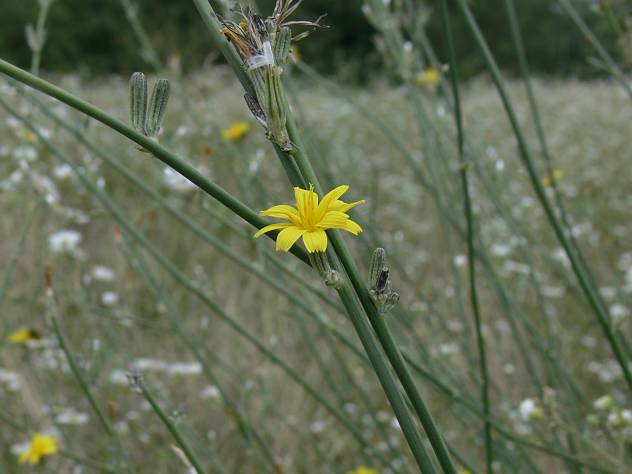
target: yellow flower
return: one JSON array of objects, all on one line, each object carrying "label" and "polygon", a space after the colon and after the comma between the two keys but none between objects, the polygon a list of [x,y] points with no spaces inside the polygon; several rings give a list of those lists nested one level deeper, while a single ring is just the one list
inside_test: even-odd
[{"label": "yellow flower", "polygon": [[58,452],[58,447],[56,438],[48,435],[44,435],[36,433],[32,438],[28,449],[20,455],[19,460],[20,463],[24,463],[29,462],[34,465],[39,464],[42,457],[52,455]]},{"label": "yellow flower", "polygon": [[249,131],[251,127],[249,123],[245,121],[238,121],[233,123],[227,128],[222,131],[222,136],[225,141],[237,141],[243,138]]},{"label": "yellow flower", "polygon": [[429,68],[419,73],[416,78],[416,81],[419,86],[424,86],[433,89],[438,85],[441,79],[440,73],[433,67],[429,67]]},{"label": "yellow flower", "polygon": [[39,338],[36,331],[26,328],[22,328],[12,332],[9,336],[9,341],[12,343],[25,345],[28,341]]},{"label": "yellow flower", "polygon": [[331,191],[320,201],[312,186],[307,190],[296,187],[295,192],[296,208],[289,205],[278,205],[259,213],[263,216],[269,216],[289,220],[289,222],[277,223],[266,226],[255,234],[255,238],[273,230],[282,229],[276,240],[276,251],[288,251],[301,236],[309,253],[323,252],[327,249],[328,241],[325,229],[342,229],[357,235],[362,231],[361,227],[355,222],[351,220],[346,212],[357,205],[364,204],[364,200],[351,203],[346,203],[338,199],[350,188],[346,185],[338,187]]},{"label": "yellow flower", "polygon": [[24,139],[27,143],[32,144],[36,142],[37,140],[37,136],[35,133],[28,131],[24,133]]},{"label": "yellow flower", "polygon": [[361,466],[352,471],[349,471],[348,474],[379,474],[377,473],[379,472],[374,469],[363,466]]},{"label": "yellow flower", "polygon": [[564,174],[563,170],[559,169],[554,169],[552,175],[547,175],[542,178],[542,182],[543,186],[547,187],[551,186],[553,181],[559,181],[564,175]]},{"label": "yellow flower", "polygon": [[471,471],[470,471],[466,469],[460,469],[457,474],[471,474]]},{"label": "yellow flower", "polygon": [[294,61],[297,62],[301,60],[302,58],[302,53],[298,44],[292,44],[291,47],[290,52],[292,56]]}]

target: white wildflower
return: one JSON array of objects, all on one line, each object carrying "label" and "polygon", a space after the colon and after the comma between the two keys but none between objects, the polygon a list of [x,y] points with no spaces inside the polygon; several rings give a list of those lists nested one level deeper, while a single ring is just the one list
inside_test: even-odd
[{"label": "white wildflower", "polygon": [[126,372],[127,371],[118,369],[111,372],[109,378],[110,383],[117,385],[128,385],[128,381],[127,379]]},{"label": "white wildflower", "polygon": [[185,192],[193,190],[196,188],[196,185],[186,178],[171,168],[167,167],[163,171],[163,182],[166,186],[175,191],[180,192]]},{"label": "white wildflower", "polygon": [[167,372],[171,375],[199,375],[202,371],[202,366],[199,362],[195,361],[196,362],[173,363],[167,366]]},{"label": "white wildflower", "polygon": [[62,230],[50,235],[48,239],[50,248],[53,253],[73,253],[77,252],[79,243],[81,242],[82,238],[81,234],[74,230]]},{"label": "white wildflower", "polygon": [[519,406],[519,414],[523,421],[531,421],[539,419],[542,417],[542,410],[538,406],[537,402],[534,399],[528,398],[522,401]]},{"label": "white wildflower", "polygon": [[56,420],[59,424],[64,425],[79,425],[86,424],[89,420],[89,415],[86,413],[76,411],[74,408],[67,408],[61,412],[57,415]]},{"label": "white wildflower", "polygon": [[115,277],[115,272],[107,267],[100,265],[96,265],[92,270],[92,278],[97,281],[108,282],[113,281]]},{"label": "white wildflower", "polygon": [[108,292],[104,292],[101,296],[101,302],[105,305],[109,306],[113,306],[117,304],[119,300],[119,296],[116,292],[110,291],[106,291]]},{"label": "white wildflower", "polygon": [[209,385],[203,389],[200,395],[201,399],[217,399],[220,397],[221,393],[218,387],[214,385]]},{"label": "white wildflower", "polygon": [[53,169],[53,174],[57,179],[64,180],[72,176],[73,171],[71,166],[67,164],[63,164]]}]

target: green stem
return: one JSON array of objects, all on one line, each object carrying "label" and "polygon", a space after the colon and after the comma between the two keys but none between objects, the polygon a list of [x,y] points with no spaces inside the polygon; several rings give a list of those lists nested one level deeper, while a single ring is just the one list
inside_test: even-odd
[{"label": "green stem", "polygon": [[185,455],[198,474],[205,474],[205,470],[203,469],[199,460],[187,441],[168,415],[164,411],[151,392],[146,387],[143,381],[139,381],[137,385],[144,397],[161,420],[183,451]]},{"label": "green stem", "polygon": [[[378,314],[352,257],[340,233],[334,230],[328,232],[341,264],[349,278],[362,307],[357,309],[360,313],[365,312],[376,335],[389,361],[392,365],[424,428],[439,462],[445,472],[449,474],[456,474],[456,470],[450,458],[449,452],[441,435],[415,384],[401,353],[384,319]],[[296,144],[298,150],[293,154],[304,177],[313,184],[316,190],[320,190],[320,184],[308,158],[303,152],[304,148],[297,128],[291,115],[288,115],[288,133],[292,142]],[[379,361],[374,361],[369,353],[369,347],[373,341],[369,340],[365,341],[359,332],[362,343],[377,373],[375,362],[384,363],[382,353],[378,351]],[[388,380],[390,373],[382,371],[383,387],[392,390],[392,381]],[[406,408],[398,417],[401,424],[400,416],[411,416]],[[358,332],[361,328],[355,322],[352,318]],[[365,319],[360,317],[360,322],[366,325]],[[341,293],[341,298],[347,296]],[[389,398],[392,403],[396,400]],[[424,455],[419,453],[420,459]],[[414,442],[414,438],[408,442]]]},{"label": "green stem", "polygon": [[504,85],[500,71],[483,35],[470,9],[465,0],[456,0],[460,9],[465,17],[467,24],[484,55],[487,65],[502,101],[518,143],[519,154],[538,199],[541,204],[557,238],[564,249],[586,298],[621,368],[628,387],[632,392],[632,374],[628,366],[627,358],[612,330],[609,320],[609,315],[600,301],[600,296],[587,275],[574,247],[564,231],[562,226],[554,211],[553,207],[547,197],[543,186],[539,178],[512,104]]},{"label": "green stem", "polygon": [[46,33],[45,26],[49,11],[50,8],[54,0],[49,0],[51,1],[40,2],[41,7],[39,11],[35,29],[36,40],[38,43],[36,49],[32,50],[31,67],[30,69],[33,75],[39,75],[42,52],[44,47]]},{"label": "green stem", "polygon": [[[347,252],[347,259],[339,259],[351,279],[353,287],[360,297],[361,305],[345,285],[339,290],[339,294],[372,364],[397,417],[410,447],[422,471],[427,472],[434,472],[434,468],[413,422],[407,407],[388,368],[384,355],[380,351],[363,314],[372,310],[373,316],[369,315],[372,325],[380,319],[352,260]],[[451,466],[448,453],[436,428],[418,393],[402,357],[389,332],[383,331],[378,336],[382,345],[390,338],[389,350],[386,355],[390,358],[400,354],[395,369],[399,377],[403,373],[408,374],[408,379],[403,385],[410,397],[410,392],[415,394],[415,401],[420,402],[423,409],[417,404],[416,408],[442,466]],[[219,47],[247,92],[252,92],[252,84],[246,75],[241,62],[234,51],[219,32],[220,25],[213,11],[204,0],[193,0]],[[288,110],[287,131],[295,147],[290,157],[275,147],[280,160],[286,160],[294,158],[304,180],[313,184],[318,193],[322,193],[319,182],[313,169],[305,154],[303,145],[292,117]],[[332,232],[331,237],[338,254],[347,247],[336,232]],[[364,296],[358,291],[358,287],[363,288]],[[455,472],[453,467],[449,472]],[[431,426],[427,426],[429,420]]]},{"label": "green stem", "polygon": [[272,352],[253,335],[240,326],[234,319],[230,317],[201,289],[190,280],[168,259],[143,236],[136,231],[130,223],[126,220],[107,195],[100,191],[94,183],[43,136],[40,131],[27,121],[0,97],[0,104],[10,113],[25,123],[51,153],[70,165],[82,184],[91,193],[95,196],[111,216],[130,237],[141,246],[181,285],[196,296],[223,321],[230,327],[252,344],[272,362],[284,370],[291,378],[347,428],[357,441],[366,449],[370,449],[370,445],[362,433],[347,417],[324,398],[315,388],[308,384],[300,374]]},{"label": "green stem", "polygon": [[[442,22],[449,55],[451,79],[455,121],[457,129],[458,151],[459,155],[461,184],[463,190],[466,225],[466,233],[471,305],[474,315],[481,381],[481,395],[485,417],[490,417],[489,387],[485,343],[483,335],[476,280],[476,266],[474,242],[474,223],[468,177],[468,169],[469,165],[466,161],[464,146],[464,139],[461,106],[458,82],[458,67],[452,34],[448,9],[446,0],[441,0]],[[484,424],[485,452],[487,474],[493,474],[493,452],[492,431],[490,423],[486,420]]]},{"label": "green stem", "polygon": [[0,284],[0,307],[3,305],[5,294],[10,283],[18,260],[22,254],[24,245],[29,231],[33,222],[40,205],[40,203],[36,203],[30,211],[27,212],[27,216],[23,226],[19,234],[17,245],[5,265],[4,271],[4,275]]},{"label": "green stem", "polygon": [[[277,464],[274,454],[263,438],[254,427],[250,426],[238,405],[229,395],[218,379],[204,355],[198,341],[184,325],[178,315],[173,302],[167,295],[169,294],[159,283],[152,273],[142,255],[138,252],[134,252],[132,245],[126,238],[127,250],[125,254],[131,265],[141,276],[156,299],[166,306],[166,314],[172,328],[189,348],[201,366],[210,383],[217,387],[221,398],[227,409],[234,412],[238,431],[243,438],[247,445],[252,443],[252,437],[260,447],[271,467],[274,471]],[[212,459],[216,464],[218,460]]]},{"label": "green stem", "polygon": [[580,16],[577,11],[568,0],[558,0],[559,3],[582,33],[586,39],[593,47],[604,63],[608,71],[620,84],[624,89],[630,98],[632,99],[632,88],[622,71],[597,38]]},{"label": "green stem", "polygon": [[[139,133],[121,121],[95,106],[86,102],[64,90],[21,69],[5,61],[0,58],[0,72],[55,98],[75,109],[95,119],[133,141],[195,184],[205,192],[238,215],[247,222],[259,229],[265,226],[267,222],[246,205],[233,196],[221,187],[211,181],[192,166],[187,161],[163,147],[154,140]],[[304,262],[310,264],[305,251],[298,247],[294,247],[291,252]],[[275,239],[276,233],[270,237]]]}]

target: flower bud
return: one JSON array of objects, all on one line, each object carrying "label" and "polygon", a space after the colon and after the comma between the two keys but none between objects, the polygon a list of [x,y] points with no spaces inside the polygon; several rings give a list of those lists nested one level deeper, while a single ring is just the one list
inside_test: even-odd
[{"label": "flower bud", "polygon": [[288,57],[291,45],[292,35],[291,31],[289,27],[282,27],[276,35],[274,43],[274,56],[278,65],[281,65],[287,62]]},{"label": "flower bud", "polygon": [[132,74],[130,81],[130,105],[130,122],[133,128],[140,133],[145,134],[145,129],[147,110],[147,81],[145,75],[141,72],[136,72]]},{"label": "flower bud", "polygon": [[377,248],[372,255],[369,267],[369,275],[368,284],[370,288],[376,287],[378,282],[379,277],[382,271],[385,266],[386,256],[386,251],[382,248]]},{"label": "flower bud", "polygon": [[326,285],[340,290],[343,284],[342,278],[336,270],[332,269],[326,254],[321,252],[308,253],[312,265],[318,272]]},{"label": "flower bud", "polygon": [[386,263],[386,251],[382,248],[377,248],[373,253],[369,267],[369,295],[381,315],[387,313],[391,310],[399,303],[400,295],[391,289],[390,271]]},{"label": "flower bud", "polygon": [[166,79],[159,79],[159,80],[154,87],[149,104],[146,127],[145,128],[146,135],[150,137],[154,137],[158,135],[163,121],[169,99],[170,87],[169,81]]}]

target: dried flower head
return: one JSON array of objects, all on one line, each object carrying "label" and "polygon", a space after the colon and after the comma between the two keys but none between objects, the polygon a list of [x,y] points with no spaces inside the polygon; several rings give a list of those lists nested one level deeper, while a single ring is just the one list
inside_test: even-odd
[{"label": "dried flower head", "polygon": [[286,129],[288,106],[281,80],[284,65],[289,56],[291,42],[304,38],[309,31],[303,33],[293,38],[289,26],[319,27],[320,18],[314,22],[306,21],[286,21],[301,3],[293,0],[278,0],[272,15],[265,20],[250,8],[240,11],[241,21],[237,22],[226,19],[220,19],[222,26],[221,31],[229,42],[233,44],[244,62],[248,74],[254,86],[256,97],[246,96],[246,102],[256,119],[266,130],[267,138],[286,151],[291,151],[293,147],[288,136]]}]

